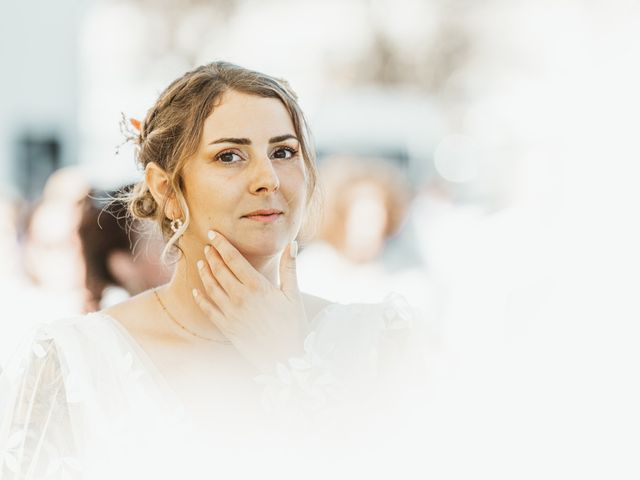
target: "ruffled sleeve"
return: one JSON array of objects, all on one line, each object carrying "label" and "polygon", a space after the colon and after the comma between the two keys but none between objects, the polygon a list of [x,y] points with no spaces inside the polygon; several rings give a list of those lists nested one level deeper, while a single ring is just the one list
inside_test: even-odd
[{"label": "ruffled sleeve", "polygon": [[360,404],[364,399],[371,404],[373,398],[380,403],[390,402],[390,396],[399,399],[403,393],[413,390],[424,381],[426,369],[423,347],[424,339],[423,319],[400,295],[392,294],[378,304],[332,304],[325,308],[312,320],[309,333],[304,343],[304,355],[277,364],[273,375],[260,375],[254,379],[264,385],[263,396],[263,405],[269,412],[298,416],[313,415],[349,405]]},{"label": "ruffled sleeve", "polygon": [[77,453],[77,447],[71,426],[69,397],[65,382],[64,368],[56,342],[48,332],[46,327],[42,327],[25,347],[26,352],[8,365],[2,376],[2,402],[3,408],[0,426],[0,479],[7,479],[67,479],[80,478],[81,468]]},{"label": "ruffled sleeve", "polygon": [[160,478],[148,472],[156,468],[158,452],[180,429],[183,411],[178,401],[140,348],[116,322],[109,317],[97,313],[57,320],[41,327],[12,359],[0,380],[0,462],[0,479],[65,479]]}]

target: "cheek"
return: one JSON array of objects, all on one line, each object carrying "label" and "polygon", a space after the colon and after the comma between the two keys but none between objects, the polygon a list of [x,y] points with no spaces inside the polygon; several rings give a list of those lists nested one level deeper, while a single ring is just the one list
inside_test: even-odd
[{"label": "cheek", "polygon": [[211,178],[203,177],[192,183],[192,189],[187,191],[186,199],[193,217],[207,218],[212,219],[219,217],[221,212],[231,213],[238,202],[236,190],[233,187],[233,182],[226,181],[222,181],[218,178]]},{"label": "cheek", "polygon": [[300,164],[285,171],[281,175],[280,179],[281,183],[281,187],[287,198],[290,208],[298,210],[303,209],[306,203],[307,193],[307,184],[304,165]]}]

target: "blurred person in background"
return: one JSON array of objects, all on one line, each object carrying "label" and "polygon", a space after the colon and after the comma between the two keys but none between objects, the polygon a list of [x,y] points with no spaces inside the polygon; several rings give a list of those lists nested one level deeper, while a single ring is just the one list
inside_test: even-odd
[{"label": "blurred person in background", "polygon": [[88,191],[88,185],[79,169],[71,166],[54,172],[47,180],[41,197],[34,205],[24,208],[25,214],[17,217],[15,224],[11,225],[15,210],[10,207],[6,217],[8,225],[7,235],[3,237],[8,249],[2,249],[2,254],[8,257],[2,263],[3,304],[7,314],[0,321],[0,365],[5,364],[16,348],[19,340],[29,334],[39,323],[81,312],[86,297],[84,267],[78,234],[82,202]]},{"label": "blurred person in background", "polygon": [[15,204],[10,200],[0,195],[0,283],[3,287],[7,284],[14,280],[19,271],[17,233],[17,209]]},{"label": "blurred person in background", "polygon": [[130,186],[122,190],[111,192],[92,191],[85,201],[79,231],[86,270],[85,274],[87,293],[84,309],[85,313],[109,307],[146,290],[166,283],[170,278],[170,270],[159,260],[164,244],[161,236],[155,230],[147,229],[138,221],[132,221],[127,215],[126,207],[121,202],[113,200],[119,192],[132,190]]},{"label": "blurred person in background", "polygon": [[24,279],[21,274],[19,260],[20,256],[17,238],[17,207],[13,201],[0,195],[0,286],[2,303],[7,313],[0,321],[0,373],[6,359],[15,343],[12,333],[14,329],[13,325],[18,322],[14,316],[18,309],[15,301],[24,286]]},{"label": "blurred person in background", "polygon": [[429,282],[424,267],[415,255],[416,247],[411,239],[403,237],[407,216],[412,200],[411,186],[402,171],[389,160],[363,157],[337,156],[326,159],[320,171],[323,188],[324,203],[316,235],[312,237],[312,241],[302,250],[299,261],[300,268],[299,281],[302,289],[337,302],[375,301],[389,291],[398,292],[407,298],[411,304],[424,310],[429,310],[431,301]]},{"label": "blurred person in background", "polygon": [[42,198],[43,202],[62,203],[72,205],[79,206],[89,192],[89,183],[82,169],[76,166],[68,166],[57,170],[50,175],[43,189]]},{"label": "blurred person in background", "polygon": [[[397,401],[416,402],[415,390],[403,399],[404,388],[422,382],[422,360],[412,347],[414,312],[397,296],[380,303],[340,305],[300,291],[297,282],[297,238],[316,191],[315,157],[305,119],[288,82],[225,62],[216,62],[193,69],[169,85],[141,122],[132,120],[131,138],[138,146],[137,159],[146,176],[125,199],[134,218],[157,223],[167,241],[162,258],[172,257],[175,267],[171,281],[102,311],[57,321],[43,327],[7,371],[11,381],[6,415],[0,429],[0,445],[9,445],[1,478],[23,478],[25,474],[90,478],[168,478],[223,474],[267,473],[264,461],[271,462],[279,478],[296,477],[317,466],[318,448],[300,441],[328,435],[327,443],[341,453],[351,439],[361,449],[359,432],[380,428],[380,441],[392,437],[399,452],[404,452],[400,438],[384,430],[414,425],[413,418],[398,419],[396,413],[408,414],[408,408],[396,409]],[[346,281],[335,272],[336,283]]]},{"label": "blurred person in background", "polygon": [[30,295],[35,301],[29,303],[33,310],[28,314],[41,319],[44,314],[50,318],[76,314],[82,311],[86,295],[85,286],[85,269],[78,232],[84,200],[89,191],[88,183],[79,169],[75,167],[66,167],[55,172],[50,176],[45,185],[41,199],[35,204],[27,216],[23,242],[23,265],[25,273],[31,284]]}]

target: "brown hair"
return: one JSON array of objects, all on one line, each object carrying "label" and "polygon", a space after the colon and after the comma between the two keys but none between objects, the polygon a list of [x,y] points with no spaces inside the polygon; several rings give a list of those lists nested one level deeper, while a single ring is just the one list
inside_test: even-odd
[{"label": "brown hair", "polygon": [[135,232],[128,223],[130,223],[124,212],[125,206],[117,202],[111,202],[103,208],[98,204],[99,196],[105,195],[110,199],[115,192],[106,192],[91,191],[84,201],[82,216],[78,230],[82,248],[86,272],[85,283],[88,295],[85,299],[84,311],[89,312],[99,309],[104,289],[109,285],[122,286],[113,275],[108,266],[108,259],[110,254],[116,251],[130,252],[132,245],[131,232]]},{"label": "brown hair", "polygon": [[[162,205],[158,205],[144,181],[137,184],[129,195],[124,197],[133,218],[155,220],[159,225],[167,244],[163,253],[163,258],[189,225],[189,213],[183,193],[184,187],[182,173],[187,160],[197,152],[201,137],[204,123],[215,107],[215,103],[225,91],[232,90],[243,93],[279,99],[290,114],[299,143],[307,172],[307,203],[309,204],[316,190],[317,173],[311,136],[305,117],[297,102],[297,96],[285,80],[279,79],[226,62],[218,61],[198,67],[172,82],[161,94],[155,104],[148,112],[140,127],[139,136],[134,139],[138,146],[136,158],[142,170],[153,161],[169,174],[172,191],[163,200]],[[171,220],[164,215],[166,202],[174,193],[184,215],[182,227],[175,233],[170,229]]]}]

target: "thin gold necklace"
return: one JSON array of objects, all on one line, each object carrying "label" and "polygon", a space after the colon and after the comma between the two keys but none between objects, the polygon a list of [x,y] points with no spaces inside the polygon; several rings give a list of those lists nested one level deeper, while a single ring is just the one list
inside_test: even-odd
[{"label": "thin gold necklace", "polygon": [[228,340],[214,339],[207,337],[201,335],[197,333],[192,331],[180,323],[168,310],[165,306],[160,297],[156,288],[153,291],[158,302],[164,311],[170,319],[182,329],[189,334],[202,339],[209,341],[223,344],[231,346],[232,342]]}]

